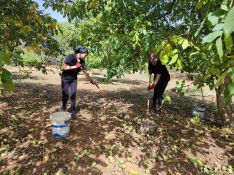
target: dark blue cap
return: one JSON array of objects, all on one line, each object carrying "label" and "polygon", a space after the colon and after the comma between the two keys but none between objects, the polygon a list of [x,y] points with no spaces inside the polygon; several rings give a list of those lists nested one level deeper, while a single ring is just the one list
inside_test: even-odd
[{"label": "dark blue cap", "polygon": [[84,47],[80,46],[76,46],[78,47],[74,48],[74,52],[77,54],[78,53],[88,54],[88,49]]}]

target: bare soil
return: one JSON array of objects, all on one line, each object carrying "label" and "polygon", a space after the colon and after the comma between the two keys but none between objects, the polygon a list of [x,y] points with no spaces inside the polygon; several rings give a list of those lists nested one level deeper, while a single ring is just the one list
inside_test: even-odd
[{"label": "bare soil", "polygon": [[[46,175],[61,174],[72,175],[161,175],[167,174],[171,175],[216,174],[233,174],[234,156],[234,134],[233,129],[219,126],[215,108],[213,103],[215,99],[215,94],[204,87],[206,109],[205,120],[201,120],[196,123],[192,117],[192,111],[194,107],[203,103],[199,90],[196,91],[196,95],[190,95],[186,97],[180,97],[174,92],[175,81],[187,78],[173,75],[166,92],[172,99],[172,104],[165,104],[161,116],[146,113],[148,96],[147,85],[147,76],[140,74],[127,75],[121,79],[115,79],[107,83],[99,84],[104,93],[99,92],[97,88],[88,82],[83,75],[79,75],[77,97],[77,110],[78,120],[71,120],[71,131],[69,137],[65,139],[56,139],[52,137],[51,130],[50,114],[60,110],[61,104],[61,92],[59,71],[54,68],[45,75],[36,70],[31,69],[30,79],[14,68],[10,68],[17,79],[14,92],[7,92],[3,90],[0,99],[0,175],[14,174],[27,175],[25,174]],[[94,69],[92,76],[101,83],[103,79],[103,72]],[[190,85],[192,81],[186,80],[186,84]]]}]

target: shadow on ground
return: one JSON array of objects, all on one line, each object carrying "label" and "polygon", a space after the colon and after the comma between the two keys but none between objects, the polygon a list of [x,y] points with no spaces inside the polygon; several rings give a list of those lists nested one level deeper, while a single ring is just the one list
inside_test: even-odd
[{"label": "shadow on ground", "polygon": [[[224,140],[218,131],[211,132],[205,124],[195,125],[190,122],[191,118],[191,105],[188,99],[176,103],[173,107],[166,105],[161,116],[157,117],[146,114],[148,93],[142,89],[133,89],[129,91],[122,90],[117,92],[107,91],[103,93],[83,89],[79,89],[77,98],[78,114],[78,119],[71,121],[71,131],[70,136],[66,139],[55,139],[51,137],[51,131],[49,118],[50,114],[59,110],[61,97],[60,86],[50,85],[40,85],[25,83],[16,85],[16,89],[14,93],[8,93],[4,92],[0,100],[1,109],[0,114],[0,139],[1,147],[0,152],[1,156],[0,161],[0,174],[16,172],[20,174],[53,174],[60,171],[66,174],[93,175],[126,174],[132,171],[136,171],[141,174],[146,172],[153,175],[171,173],[169,172],[184,174],[196,174],[202,171],[199,167],[195,167],[191,160],[198,155],[210,156],[209,149],[213,148],[222,149],[224,144],[229,144],[233,138],[232,133],[226,135]],[[226,161],[233,162],[233,152],[228,147],[223,149],[226,156]],[[222,138],[222,145],[218,145],[214,139],[218,139]],[[142,130],[143,125],[148,125],[147,129]]]}]

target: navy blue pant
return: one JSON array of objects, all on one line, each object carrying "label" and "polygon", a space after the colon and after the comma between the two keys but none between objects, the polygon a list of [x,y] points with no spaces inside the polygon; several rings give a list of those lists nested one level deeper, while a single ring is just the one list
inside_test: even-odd
[{"label": "navy blue pant", "polygon": [[71,100],[71,111],[74,111],[75,109],[76,96],[77,88],[77,82],[76,78],[75,80],[69,80],[63,79],[61,80],[62,90],[62,104],[64,109],[66,109],[66,106],[69,96]]},{"label": "navy blue pant", "polygon": [[153,104],[153,108],[155,108],[157,104],[158,109],[160,109],[162,104],[163,96],[163,94],[165,90],[168,83],[168,81],[160,81],[156,86],[154,89]]}]

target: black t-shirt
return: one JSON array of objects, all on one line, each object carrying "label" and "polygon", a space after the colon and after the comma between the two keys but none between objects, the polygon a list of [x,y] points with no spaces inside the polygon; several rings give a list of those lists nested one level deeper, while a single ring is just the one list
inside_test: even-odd
[{"label": "black t-shirt", "polygon": [[[72,80],[77,79],[77,76],[81,70],[81,68],[77,69],[67,70],[63,70],[62,73],[62,78],[68,80]],[[77,59],[75,54],[71,54],[67,56],[64,61],[64,64],[66,64],[70,66],[73,66],[77,64],[77,62],[78,64]],[[86,71],[85,63],[86,62],[82,59],[81,58],[79,63],[82,65],[82,69],[85,69]]]},{"label": "black t-shirt", "polygon": [[150,62],[149,61],[148,68],[154,75],[155,73],[155,75],[154,79],[156,76],[156,74],[161,74],[161,78],[160,78],[159,82],[164,81],[169,81],[170,79],[170,75],[165,65],[162,65],[161,61],[159,59],[156,64],[157,65],[154,65]]}]

